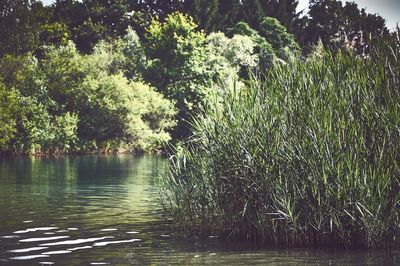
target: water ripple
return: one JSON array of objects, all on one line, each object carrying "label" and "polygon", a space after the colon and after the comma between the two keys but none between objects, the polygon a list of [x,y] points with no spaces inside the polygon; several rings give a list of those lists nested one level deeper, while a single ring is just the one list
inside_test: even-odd
[{"label": "water ripple", "polygon": [[69,240],[57,242],[50,243],[46,243],[39,245],[42,246],[49,246],[66,245],[75,245],[84,243],[93,242],[106,239],[115,238],[112,236],[107,236],[105,237],[93,238],[81,239]]},{"label": "water ripple", "polygon": [[12,257],[9,259],[16,260],[30,260],[38,258],[45,258],[50,256],[48,255],[32,255],[28,256],[24,256]]},{"label": "water ripple", "polygon": [[13,250],[9,250],[8,252],[13,253],[25,253],[33,251],[42,250],[44,249],[48,249],[48,247],[31,247],[33,248],[17,249]]},{"label": "water ripple", "polygon": [[71,236],[56,236],[52,237],[44,237],[36,238],[32,238],[22,239],[18,241],[20,242],[37,242],[48,241],[62,239],[68,238]]},{"label": "water ripple", "polygon": [[113,228],[107,228],[99,230],[102,232],[107,232],[116,231],[119,229]]},{"label": "water ripple", "polygon": [[55,251],[45,252],[41,254],[43,255],[52,255],[65,254],[73,252],[69,250],[60,250],[59,251]]},{"label": "water ripple", "polygon": [[85,249],[89,249],[94,247],[92,246],[80,246],[82,247],[77,247],[68,249],[68,250],[73,251]]},{"label": "water ripple", "polygon": [[12,233],[18,234],[22,234],[31,232],[42,231],[46,231],[58,229],[58,227],[40,227],[36,228],[30,228],[23,230],[15,231]]},{"label": "water ripple", "polygon": [[98,242],[93,245],[95,246],[105,246],[110,244],[114,244],[125,243],[138,242],[142,240],[140,239],[131,239],[127,240],[123,240],[115,241],[102,242]]}]

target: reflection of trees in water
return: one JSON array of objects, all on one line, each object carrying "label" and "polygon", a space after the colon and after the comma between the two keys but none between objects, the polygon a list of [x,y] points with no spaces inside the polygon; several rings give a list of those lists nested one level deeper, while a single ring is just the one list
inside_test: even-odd
[{"label": "reflection of trees in water", "polygon": [[3,158],[0,163],[0,168],[1,178],[0,183],[5,184],[10,189],[14,183],[16,188],[23,188],[40,189],[42,192],[51,186],[60,185],[64,185],[63,188],[69,188],[76,179],[76,169],[71,163],[69,157],[39,157],[32,156],[28,157],[17,157]]},{"label": "reflection of trees in water", "polygon": [[16,222],[21,223],[21,219],[31,220],[29,212],[35,212],[36,221],[41,220],[43,224],[54,222],[59,226],[76,224],[94,227],[106,226],[118,224],[130,224],[152,219],[151,214],[155,201],[154,178],[157,174],[158,169],[162,168],[164,161],[161,157],[151,156],[114,155],[87,155],[81,156],[39,157],[9,158],[0,160],[0,216],[4,217],[3,212],[10,211],[7,215],[10,219],[9,226]]},{"label": "reflection of trees in water", "polygon": [[119,155],[117,156],[100,156],[96,157],[93,163],[89,163],[89,168],[85,167],[88,163],[83,161],[79,164],[83,167],[78,167],[78,182],[85,190],[80,193],[80,197],[84,197],[85,204],[81,213],[84,217],[83,220],[89,220],[91,224],[130,224],[143,221],[148,221],[153,218],[148,214],[151,210],[155,201],[155,195],[154,180],[158,170],[162,168],[163,159],[159,157],[147,156],[134,157],[129,155]]}]

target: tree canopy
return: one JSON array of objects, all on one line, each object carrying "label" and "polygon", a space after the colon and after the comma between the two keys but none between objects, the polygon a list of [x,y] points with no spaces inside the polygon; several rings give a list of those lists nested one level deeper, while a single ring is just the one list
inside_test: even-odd
[{"label": "tree canopy", "polygon": [[383,18],[375,14],[369,14],[354,3],[346,3],[336,0],[310,0],[309,15],[302,17],[296,11],[298,1],[292,0],[228,0],[170,0],[166,1],[90,0],[57,0],[49,7],[36,0],[4,0],[0,5],[0,123],[0,151],[48,151],[61,152],[103,149],[152,150],[159,149],[171,138],[177,140],[191,137],[190,122],[193,115],[208,106],[214,91],[222,91],[237,86],[244,89],[254,75],[263,76],[276,64],[286,63],[292,57],[306,56],[319,43],[333,51],[349,51],[358,56],[367,56],[376,41],[382,39],[396,39],[398,35],[389,33]]}]

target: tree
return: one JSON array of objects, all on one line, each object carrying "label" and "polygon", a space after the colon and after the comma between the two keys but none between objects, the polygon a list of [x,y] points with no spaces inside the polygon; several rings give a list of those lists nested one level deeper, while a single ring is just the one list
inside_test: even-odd
[{"label": "tree", "polygon": [[160,18],[162,20],[172,13],[175,12],[179,11],[182,6],[183,1],[177,0],[132,0],[134,1],[129,1],[129,4],[132,10],[139,11],[150,14],[152,16],[156,16]]},{"label": "tree", "polygon": [[70,33],[68,29],[67,25],[57,22],[53,22],[55,23],[46,23],[41,26],[40,37],[40,41],[42,45],[53,45],[58,46],[67,45],[68,41],[70,38]]},{"label": "tree", "polygon": [[299,18],[299,14],[296,10],[299,1],[293,0],[282,0],[278,1],[274,0],[242,0],[242,7],[241,20],[246,22],[255,29],[259,29],[259,26],[263,19],[268,16],[276,18],[280,23],[286,27],[289,32],[295,31]]},{"label": "tree", "polygon": [[33,56],[28,54],[24,56],[15,56],[7,55],[0,60],[1,78],[4,82],[4,86],[9,92],[9,96],[5,96],[4,100],[6,106],[8,105],[13,115],[9,120],[8,125],[14,125],[14,134],[0,149],[4,151],[19,152],[40,152],[53,150],[54,152],[59,151],[67,151],[74,145],[76,138],[76,132],[77,118],[76,114],[65,112],[63,108],[58,107],[56,101],[50,97],[46,76],[37,59]]},{"label": "tree", "polygon": [[10,141],[16,136],[17,130],[16,117],[20,111],[19,104],[18,100],[19,96],[18,92],[14,90],[8,90],[2,82],[0,82],[0,151],[7,149]]},{"label": "tree", "polygon": [[179,122],[178,127],[175,133],[176,137],[186,137],[189,133],[185,120],[189,118],[192,111],[197,109],[205,98],[206,92],[212,85],[212,78],[207,71],[207,67],[205,63],[207,56],[205,46],[205,34],[196,30],[197,26],[193,21],[193,19],[180,13],[173,13],[166,18],[164,23],[154,19],[148,28],[145,37],[147,50],[147,54],[152,60],[145,75],[145,79],[149,82],[168,98],[175,100],[179,113]]},{"label": "tree", "polygon": [[219,13],[218,17],[219,25],[216,29],[223,31],[230,28],[231,27],[237,23],[238,21],[243,19],[241,16],[242,5],[242,1],[240,0],[220,0],[219,3]]},{"label": "tree", "polygon": [[141,43],[139,37],[136,33],[132,28],[128,27],[126,35],[119,41],[118,48],[120,52],[118,52],[124,56],[124,65],[122,70],[127,78],[131,80],[142,80],[142,74],[145,70],[147,66],[146,63],[146,57],[143,45]]},{"label": "tree", "polygon": [[265,17],[261,22],[259,28],[260,35],[264,37],[271,45],[275,52],[280,58],[285,59],[288,51],[295,53],[300,52],[300,48],[295,39],[293,35],[287,31],[285,27],[276,19],[271,17]]},{"label": "tree", "polygon": [[305,42],[309,44],[316,44],[320,38],[326,47],[335,48],[351,47],[351,49],[358,49],[358,53],[363,53],[367,47],[368,42],[372,43],[374,39],[389,35],[384,19],[378,15],[367,14],[365,9],[359,9],[357,3],[347,3],[343,6],[341,2],[336,0],[312,0],[310,3],[310,9],[309,13],[310,19],[309,24],[305,31]]},{"label": "tree", "polygon": [[[248,72],[256,69],[259,59],[259,55],[254,52],[255,44],[250,36],[236,34],[231,38],[226,37],[224,33],[219,32],[215,33],[211,33],[207,38],[208,48],[210,51],[209,59],[212,55],[216,60],[210,63],[219,69],[218,73],[215,75],[219,77],[220,82],[225,82],[229,79],[238,79],[239,77],[246,78],[248,77]],[[234,80],[231,81],[233,84]]]},{"label": "tree", "polygon": [[92,52],[95,44],[104,38],[106,34],[106,28],[100,23],[94,22],[89,18],[83,22],[80,26],[75,29],[73,33],[73,39],[80,51],[87,54]]},{"label": "tree", "polygon": [[36,1],[26,0],[5,0],[1,1],[0,8],[0,57],[8,53],[16,55],[19,55],[36,49],[38,42],[38,37],[36,27],[32,22],[31,9],[31,5]]},{"label": "tree", "polygon": [[72,40],[74,41],[81,52],[90,53],[97,42],[104,39],[115,39],[124,35],[127,28],[132,18],[128,15],[131,11],[130,6],[127,0],[108,1],[104,0],[91,1],[87,0],[83,1],[69,0],[57,0],[54,7],[55,20],[59,22],[67,25],[71,33]]},{"label": "tree", "polygon": [[207,32],[211,32],[216,30],[220,24],[219,8],[220,2],[219,0],[196,0],[192,1],[183,1],[181,9],[180,7],[181,12],[185,13],[191,16],[195,22],[199,27]]},{"label": "tree", "polygon": [[171,140],[171,136],[168,132],[176,126],[176,110],[173,102],[168,100],[165,98],[153,88],[140,82],[130,82],[130,97],[127,103],[128,108],[130,108],[130,119],[129,128],[130,140],[127,142],[133,147],[131,148],[148,151],[159,149],[167,142]]},{"label": "tree", "polygon": [[236,24],[230,31],[230,35],[238,34],[241,35],[249,36],[255,45],[254,49],[256,54],[258,54],[259,58],[259,70],[262,72],[269,68],[272,64],[276,55],[276,53],[271,45],[266,38],[262,37],[257,31],[252,28],[246,23],[241,21]]},{"label": "tree", "polygon": [[[174,125],[173,118],[175,113],[171,103],[155,92],[153,88],[137,83],[132,83],[122,75],[122,70],[131,58],[126,58],[121,48],[113,50],[113,45],[103,41],[97,44],[92,55],[81,56],[72,42],[68,46],[50,49],[41,63],[48,83],[46,85],[49,89],[49,94],[56,102],[60,112],[69,112],[78,114],[77,134],[82,146],[106,147],[111,141],[116,148],[120,145],[132,145],[136,148],[156,148],[169,139],[169,135],[165,131]],[[160,116],[157,121],[151,114],[154,110],[152,106],[145,102],[154,102],[154,108],[159,108],[158,112]],[[137,40],[132,43],[126,41],[125,48],[138,45]],[[133,41],[129,36],[125,39]],[[151,135],[151,139],[145,139]],[[134,36],[132,31],[130,36]]]},{"label": "tree", "polygon": [[2,37],[0,40],[0,57],[6,54],[21,55],[30,52],[39,55],[43,52],[43,46],[50,45],[65,45],[70,37],[70,32],[66,24],[53,20],[55,19],[52,7],[44,6],[41,2],[24,0],[10,1],[2,1],[0,8],[0,34]]},{"label": "tree", "polygon": [[132,48],[131,53],[138,43],[132,31],[127,38],[116,45],[100,42],[92,55],[81,55],[71,41],[66,46],[48,47],[40,59],[28,54],[24,56],[5,56],[0,61],[0,121],[4,122],[0,129],[0,151],[23,152],[44,152],[87,151],[100,148],[153,150],[158,149],[171,138],[168,132],[175,124],[175,110],[172,102],[166,99],[153,88],[140,82],[132,82],[123,75],[122,69],[134,62],[126,63],[133,58],[125,56],[123,48]]},{"label": "tree", "polygon": [[[148,14],[151,16],[157,16],[161,22],[171,14],[175,12],[179,12],[184,13],[192,17],[194,21],[199,27],[208,33],[216,31],[225,31],[233,26],[240,21],[244,21],[252,26],[253,28],[258,29],[259,22],[266,16],[276,17],[290,32],[295,32],[299,31],[300,23],[299,13],[295,12],[299,1],[295,0],[210,0],[170,0],[166,1],[156,0],[147,0],[137,1],[129,1],[129,6],[130,10],[134,10],[134,13]],[[141,35],[140,30],[136,28],[134,29]]]}]

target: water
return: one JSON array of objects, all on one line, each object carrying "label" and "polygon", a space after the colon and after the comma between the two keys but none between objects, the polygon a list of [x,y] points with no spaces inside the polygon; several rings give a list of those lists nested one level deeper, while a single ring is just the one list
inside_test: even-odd
[{"label": "water", "polygon": [[281,250],[243,243],[222,240],[217,237],[210,237],[203,239],[185,238],[182,233],[174,230],[169,219],[162,214],[162,210],[156,199],[155,178],[165,163],[165,159],[157,156],[139,156],[121,155],[109,156],[80,156],[13,158],[0,158],[0,265],[153,265],[186,264],[257,265],[400,265],[400,251],[395,250],[384,252],[296,249]]}]

